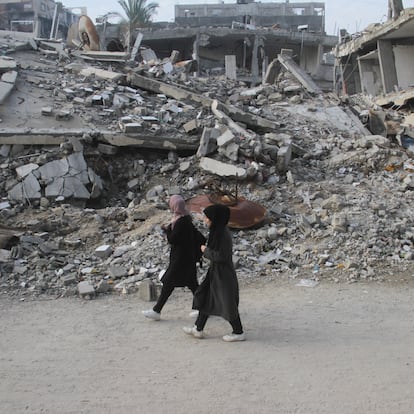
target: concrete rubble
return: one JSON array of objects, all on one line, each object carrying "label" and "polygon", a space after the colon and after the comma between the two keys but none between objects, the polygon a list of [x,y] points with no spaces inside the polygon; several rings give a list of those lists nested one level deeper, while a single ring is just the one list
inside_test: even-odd
[{"label": "concrete rubble", "polygon": [[[169,247],[159,227],[170,218],[166,203],[170,195],[179,193],[188,198],[220,188],[233,192],[236,186],[239,195],[263,205],[269,212],[261,228],[234,231],[234,260],[241,279],[329,280],[338,282],[385,281],[394,273],[410,273],[414,257],[414,220],[412,214],[414,182],[414,148],[407,144],[414,125],[405,109],[387,111],[373,103],[369,108],[364,100],[339,99],[332,94],[323,94],[304,78],[285,56],[273,82],[253,87],[242,81],[227,79],[223,76],[190,77],[187,70],[173,61],[152,58],[152,63],[123,62],[85,59],[55,47],[56,53],[43,53],[28,42],[28,49],[12,48],[8,45],[16,65],[17,78],[10,78],[15,88],[3,99],[0,129],[0,222],[0,236],[7,238],[11,227],[18,233],[11,246],[5,244],[0,251],[0,294],[21,297],[78,295],[87,299],[109,292],[124,294],[138,290],[144,300],[153,300],[160,275],[167,266]],[[362,117],[366,110],[384,114],[380,128],[369,124],[373,117]],[[193,216],[199,227],[207,233],[198,217]]]}]

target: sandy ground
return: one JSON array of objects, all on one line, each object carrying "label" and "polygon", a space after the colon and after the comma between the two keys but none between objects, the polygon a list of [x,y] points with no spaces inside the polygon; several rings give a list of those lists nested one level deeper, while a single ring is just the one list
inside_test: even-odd
[{"label": "sandy ground", "polygon": [[164,309],[164,320],[157,322],[144,319],[139,311],[149,307],[137,294],[124,296],[103,296],[91,301],[74,298],[40,301],[12,301],[2,298],[0,302],[0,410],[1,414],[34,413],[294,413],[319,414],[345,413],[406,414],[414,413],[414,304],[412,292],[413,284],[369,284],[337,285],[322,283],[315,288],[298,287],[293,284],[271,282],[242,286],[240,310],[248,340],[243,343],[224,343],[220,337],[229,331],[229,324],[218,318],[209,319],[206,327],[207,339],[198,340],[182,333],[182,325],[192,325],[192,320],[188,315],[191,305],[190,291],[177,290]]}]

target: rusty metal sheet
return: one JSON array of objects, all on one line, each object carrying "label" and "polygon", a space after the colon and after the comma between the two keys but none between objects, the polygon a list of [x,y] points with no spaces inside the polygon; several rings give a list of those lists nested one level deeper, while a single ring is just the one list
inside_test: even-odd
[{"label": "rusty metal sheet", "polygon": [[206,194],[197,196],[186,201],[187,208],[192,212],[201,214],[207,206],[215,204],[223,204],[228,206],[230,210],[230,218],[228,226],[235,229],[244,229],[256,226],[262,223],[266,214],[266,209],[262,206],[254,202],[247,200],[242,197],[235,197],[228,194],[219,194],[217,193],[208,195]]}]

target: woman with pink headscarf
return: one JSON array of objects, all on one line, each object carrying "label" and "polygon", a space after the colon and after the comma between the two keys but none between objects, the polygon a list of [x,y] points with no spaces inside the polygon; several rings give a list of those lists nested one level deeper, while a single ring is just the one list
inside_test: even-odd
[{"label": "woman with pink headscarf", "polygon": [[166,226],[161,226],[166,234],[170,246],[171,244],[169,265],[161,280],[163,284],[160,296],[155,306],[151,309],[142,311],[145,317],[154,320],[160,320],[161,311],[175,287],[188,287],[194,294],[198,286],[196,271],[195,239],[195,231],[191,216],[185,205],[185,201],[181,195],[172,195],[169,201],[169,206],[173,215],[170,223]]}]

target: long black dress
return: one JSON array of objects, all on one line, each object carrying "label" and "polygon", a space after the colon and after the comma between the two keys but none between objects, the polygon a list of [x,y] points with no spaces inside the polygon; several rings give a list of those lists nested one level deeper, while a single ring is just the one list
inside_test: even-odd
[{"label": "long black dress", "polygon": [[173,228],[169,225],[166,230],[167,239],[171,246],[170,253],[170,258],[169,265],[161,280],[163,284],[172,287],[182,287],[186,286],[192,288],[198,285],[196,274],[196,262],[194,246],[194,228],[191,216],[187,214],[177,220]]},{"label": "long black dress", "polygon": [[214,248],[207,247],[204,252],[204,256],[210,260],[210,265],[206,277],[200,285],[195,294],[193,302],[193,308],[204,314],[220,316],[229,321],[235,321],[239,316],[238,308],[239,302],[239,289],[238,282],[232,259],[232,239],[230,231],[226,228],[222,228],[220,234],[219,241]]}]

